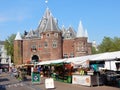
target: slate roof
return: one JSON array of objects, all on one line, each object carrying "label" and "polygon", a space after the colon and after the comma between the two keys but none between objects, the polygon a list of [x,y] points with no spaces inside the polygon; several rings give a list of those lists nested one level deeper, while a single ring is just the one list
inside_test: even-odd
[{"label": "slate roof", "polygon": [[70,25],[68,29],[64,31],[64,36],[63,34],[64,39],[72,39],[76,37],[76,33],[72,26],[71,27]]},{"label": "slate roof", "polygon": [[28,33],[25,37],[26,38],[39,38],[41,33],[44,32],[53,31],[62,32],[62,37],[65,39],[70,39],[78,37],[88,37],[88,35],[87,30],[84,30],[82,23],[82,21],[80,21],[78,28],[77,34],[75,31],[72,26],[69,26],[67,30],[63,25],[62,29],[59,28],[58,24],[57,19],[53,17],[52,13],[50,12],[49,8],[46,8],[46,10],[41,20],[40,21],[40,22],[36,30],[32,30],[29,32]]},{"label": "slate roof", "polygon": [[49,8],[47,8],[44,15],[43,16],[37,29],[37,31],[41,33],[41,32],[54,31],[60,31],[60,30],[57,23],[56,18],[53,17],[51,12],[50,12]]}]

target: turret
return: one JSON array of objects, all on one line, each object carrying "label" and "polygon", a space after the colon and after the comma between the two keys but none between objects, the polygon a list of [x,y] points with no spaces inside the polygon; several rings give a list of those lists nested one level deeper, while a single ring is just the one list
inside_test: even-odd
[{"label": "turret", "polygon": [[22,38],[19,32],[18,32],[15,38],[14,43],[14,64],[17,65],[22,64],[23,60],[22,59],[23,54],[22,56],[22,41],[23,43]]}]

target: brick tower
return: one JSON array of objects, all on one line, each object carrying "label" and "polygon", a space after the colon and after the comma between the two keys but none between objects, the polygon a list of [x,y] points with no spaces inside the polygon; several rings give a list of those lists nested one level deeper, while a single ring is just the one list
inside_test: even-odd
[{"label": "brick tower", "polygon": [[18,32],[15,38],[14,43],[14,64],[18,64],[18,65],[23,63],[23,50],[22,52],[23,46],[22,48],[23,43],[20,33]]}]

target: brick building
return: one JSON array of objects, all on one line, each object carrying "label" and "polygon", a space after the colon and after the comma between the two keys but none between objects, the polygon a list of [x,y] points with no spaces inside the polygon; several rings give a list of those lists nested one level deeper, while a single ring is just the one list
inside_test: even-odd
[{"label": "brick building", "polygon": [[29,32],[25,32],[23,37],[21,37],[20,33],[17,33],[16,37],[14,41],[14,63],[16,64],[20,64],[34,62],[38,62],[48,60],[55,60],[63,58],[77,57],[80,56],[87,55],[91,54],[91,51],[92,43],[90,43],[88,42],[88,38],[87,31],[84,31],[81,21],[80,21],[77,33],[75,31],[71,26],[67,29],[63,26],[61,29],[59,28],[57,19],[52,16],[52,14],[48,8],[47,8],[36,30],[32,30]]}]

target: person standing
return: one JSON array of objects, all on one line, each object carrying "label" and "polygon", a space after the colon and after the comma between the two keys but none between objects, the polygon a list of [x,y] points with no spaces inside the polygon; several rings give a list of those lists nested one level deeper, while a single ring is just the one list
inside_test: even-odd
[{"label": "person standing", "polygon": [[2,68],[0,68],[0,75],[2,72]]}]

